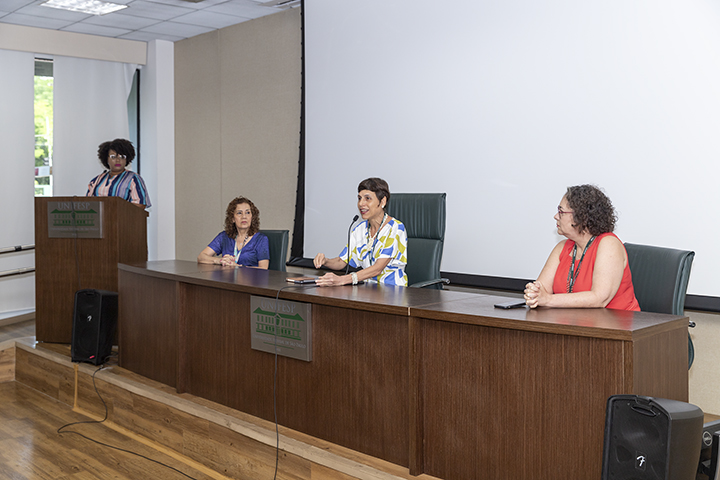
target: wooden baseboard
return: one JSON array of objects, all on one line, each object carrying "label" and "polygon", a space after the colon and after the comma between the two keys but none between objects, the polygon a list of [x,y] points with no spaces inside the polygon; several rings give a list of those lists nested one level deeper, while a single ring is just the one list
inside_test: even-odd
[{"label": "wooden baseboard", "polygon": [[28,313],[27,313],[5,318],[0,318],[0,327],[2,327],[22,322],[29,320],[33,320],[35,317],[35,312],[33,311]]},{"label": "wooden baseboard", "polygon": [[[277,438],[274,424],[188,394],[177,394],[174,389],[127,371],[115,365],[96,372],[99,368],[89,364],[72,364],[68,345],[36,344],[28,340],[17,340],[14,350],[14,379],[89,415],[102,418],[106,412],[95,391],[92,378],[94,373],[98,391],[108,405],[108,421],[131,434],[143,438],[165,452],[171,451],[189,461],[218,473],[218,478],[272,478],[275,467]],[[410,480],[439,480],[427,475],[411,476],[408,469],[281,427],[279,431],[279,478],[296,478],[302,480]],[[0,372],[4,371],[3,357],[0,355]]]}]

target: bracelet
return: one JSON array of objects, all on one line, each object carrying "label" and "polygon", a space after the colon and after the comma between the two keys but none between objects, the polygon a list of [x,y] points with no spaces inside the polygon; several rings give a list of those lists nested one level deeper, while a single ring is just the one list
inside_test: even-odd
[{"label": "bracelet", "polygon": [[353,285],[357,285],[358,283],[358,277],[356,272],[351,272],[352,284]]}]

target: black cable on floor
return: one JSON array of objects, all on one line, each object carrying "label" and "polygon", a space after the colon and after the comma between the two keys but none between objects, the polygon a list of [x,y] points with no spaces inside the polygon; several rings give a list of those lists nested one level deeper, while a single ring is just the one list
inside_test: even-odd
[{"label": "black cable on floor", "polygon": [[296,287],[305,288],[317,286],[314,284],[298,285],[288,285],[279,289],[276,294],[275,309],[274,315],[275,325],[273,330],[274,338],[274,346],[275,366],[273,380],[273,405],[276,436],[276,462],[274,476],[274,480],[277,479],[279,460],[279,431],[277,415],[277,383],[278,363],[277,332],[279,325],[278,305],[280,292],[286,289]]},{"label": "black cable on floor", "polygon": [[[190,479],[195,480],[195,478],[173,467],[138,453],[98,441],[76,431],[69,430],[64,433],[72,433],[80,436],[88,440],[97,444],[123,452],[134,455],[172,470]],[[108,408],[106,403],[98,391],[95,380],[95,375],[102,369],[106,368],[106,364],[102,364],[93,374],[92,377],[93,385],[96,393],[105,407],[105,414],[103,419],[99,421],[93,420],[74,422],[66,424],[57,429],[57,433],[61,434],[63,430],[73,425],[86,424],[101,424],[107,420],[108,416]]]}]

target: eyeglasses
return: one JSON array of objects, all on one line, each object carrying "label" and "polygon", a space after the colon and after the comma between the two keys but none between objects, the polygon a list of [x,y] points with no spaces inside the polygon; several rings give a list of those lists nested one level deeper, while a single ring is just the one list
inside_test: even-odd
[{"label": "eyeglasses", "polygon": [[110,154],[109,157],[109,159],[113,160],[117,158],[123,159],[127,159],[127,156],[125,155],[120,155]]},{"label": "eyeglasses", "polygon": [[561,207],[559,205],[557,209],[558,215],[562,216],[564,214],[569,213],[573,213],[573,211],[563,211]]}]

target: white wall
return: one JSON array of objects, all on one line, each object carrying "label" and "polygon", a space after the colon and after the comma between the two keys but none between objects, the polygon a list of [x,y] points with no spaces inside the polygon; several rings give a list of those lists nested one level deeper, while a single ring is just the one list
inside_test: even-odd
[{"label": "white wall", "polygon": [[[34,70],[34,57],[29,53],[0,50],[0,121],[0,165],[2,169],[0,180],[0,248],[34,244],[34,120],[33,116],[34,92],[33,80]],[[0,318],[13,312],[35,307],[35,277],[33,273],[0,278]],[[0,254],[0,272],[25,267],[34,267],[34,251]]]},{"label": "white wall", "polygon": [[174,43],[161,40],[155,40],[148,43],[148,63],[141,71],[140,93],[141,97],[141,145],[142,157],[140,173],[146,183],[152,204],[148,221],[148,250],[149,260],[166,260],[175,258],[175,184],[174,101]]},{"label": "white wall", "polygon": [[[147,43],[4,24],[0,24],[0,47],[10,50],[7,60],[3,57],[0,78],[0,109],[8,115],[0,115],[0,142],[3,146],[0,158],[4,173],[0,176],[0,198],[4,207],[0,217],[0,247],[34,243],[34,133],[32,109],[34,94],[33,89],[34,53],[56,55],[145,65],[141,96],[143,143],[143,173],[150,177],[149,192],[154,206],[148,224],[149,229],[148,248],[152,258],[174,258],[175,241],[174,210],[174,95],[173,44],[162,41]],[[60,168],[62,191],[55,194],[84,195],[89,179],[101,171],[96,157],[97,139],[83,138],[81,129],[76,128],[80,134],[74,141],[90,150],[79,149]],[[22,275],[0,280],[0,316],[5,312],[35,309],[34,275]],[[34,254],[15,253],[0,256],[0,270],[34,265]],[[30,107],[22,114],[13,113],[13,105],[27,103]],[[78,105],[77,114],[83,119],[83,105]],[[24,72],[21,81],[10,73]],[[24,125],[19,134],[10,127]]]}]

